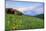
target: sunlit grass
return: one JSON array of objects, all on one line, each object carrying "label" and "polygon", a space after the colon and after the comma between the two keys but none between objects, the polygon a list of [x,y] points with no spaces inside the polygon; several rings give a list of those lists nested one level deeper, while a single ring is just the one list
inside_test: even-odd
[{"label": "sunlit grass", "polygon": [[12,30],[10,29],[30,29],[43,28],[44,26],[44,21],[41,19],[30,16],[25,16],[21,15],[23,16],[18,15],[8,14],[6,14],[6,23],[5,21],[6,27],[6,31],[8,29]]}]

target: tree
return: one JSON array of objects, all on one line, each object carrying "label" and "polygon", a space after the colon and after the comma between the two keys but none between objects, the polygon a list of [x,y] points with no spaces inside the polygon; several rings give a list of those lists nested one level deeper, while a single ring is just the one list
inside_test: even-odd
[{"label": "tree", "polygon": [[7,14],[15,14],[15,10],[14,10],[11,8],[6,8],[5,11]]},{"label": "tree", "polygon": [[17,10],[16,9],[16,13],[14,14],[19,15],[23,15],[23,13]]}]

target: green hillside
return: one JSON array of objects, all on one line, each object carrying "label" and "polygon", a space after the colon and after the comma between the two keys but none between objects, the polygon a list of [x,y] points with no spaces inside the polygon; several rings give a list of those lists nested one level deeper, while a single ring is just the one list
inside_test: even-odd
[{"label": "green hillside", "polygon": [[38,15],[34,16],[41,19],[44,19],[44,14],[40,14]]},{"label": "green hillside", "polygon": [[6,30],[10,30],[13,29],[17,30],[18,29],[34,29],[39,28],[37,29],[42,28],[44,27],[44,20],[42,20],[42,19],[30,16],[26,16],[22,15],[23,16],[19,15],[7,14],[6,15],[5,25],[6,23],[5,27],[6,25]]}]

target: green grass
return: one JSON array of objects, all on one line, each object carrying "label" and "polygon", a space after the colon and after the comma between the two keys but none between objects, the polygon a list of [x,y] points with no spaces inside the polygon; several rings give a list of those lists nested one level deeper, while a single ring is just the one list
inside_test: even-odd
[{"label": "green grass", "polygon": [[40,19],[35,17],[29,16],[23,16],[10,14],[8,14],[7,13],[6,18],[5,22],[6,20],[5,25],[6,23],[5,27],[6,25],[6,30],[7,30],[10,29],[8,30],[15,29],[36,29],[43,28],[44,27],[44,23],[43,19]]}]

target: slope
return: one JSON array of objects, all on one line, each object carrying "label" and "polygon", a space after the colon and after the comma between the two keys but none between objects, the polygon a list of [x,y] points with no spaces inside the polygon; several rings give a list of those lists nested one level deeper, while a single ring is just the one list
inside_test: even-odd
[{"label": "slope", "polygon": [[34,29],[39,28],[37,29],[45,27],[44,26],[44,21],[41,19],[34,17],[30,16],[26,16],[22,15],[22,16],[10,14],[7,14],[6,16],[6,20],[5,25],[6,23],[5,27],[6,25],[6,30],[11,29],[19,30],[17,29],[21,30],[19,29]]}]

